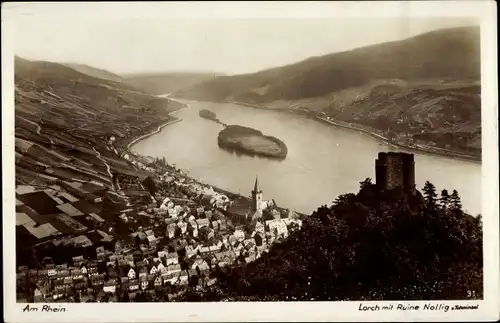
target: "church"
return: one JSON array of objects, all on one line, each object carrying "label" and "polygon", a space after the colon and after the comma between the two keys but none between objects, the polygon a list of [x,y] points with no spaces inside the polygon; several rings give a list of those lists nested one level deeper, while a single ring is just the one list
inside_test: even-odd
[{"label": "church", "polygon": [[251,192],[251,200],[240,198],[232,201],[233,202],[227,211],[233,221],[241,223],[246,223],[250,222],[254,224],[262,218],[264,210],[271,208],[275,206],[274,200],[265,201],[263,198],[263,193],[260,188],[258,178],[256,177],[253,190]]},{"label": "church", "polygon": [[247,216],[247,221],[250,220],[252,224],[254,224],[261,219],[263,215],[263,211],[274,206],[274,200],[264,201],[263,198],[263,193],[259,186],[258,177],[256,177],[255,181],[254,188],[251,193],[252,197],[252,204],[250,212]]}]

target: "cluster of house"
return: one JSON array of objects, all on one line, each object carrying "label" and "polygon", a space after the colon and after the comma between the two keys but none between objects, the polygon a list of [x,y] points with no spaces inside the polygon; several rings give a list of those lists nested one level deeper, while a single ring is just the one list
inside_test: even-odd
[{"label": "cluster of house", "polygon": [[[192,286],[202,288],[213,285],[217,279],[211,276],[215,268],[230,266],[236,263],[251,262],[267,251],[273,239],[265,235],[264,225],[259,223],[250,237],[246,233],[239,229],[232,234],[225,236],[212,245],[197,244],[184,238],[181,243],[177,244],[178,250],[170,252],[166,250],[158,251],[155,256],[142,256],[146,253],[129,250],[126,254],[117,241],[115,252],[110,252],[101,247],[96,248],[97,259],[85,259],[81,256],[74,257],[71,265],[64,264],[56,265],[52,263],[45,264],[43,269],[30,269],[25,266],[19,266],[17,276],[17,282],[20,301],[29,298],[31,292],[34,302],[65,301],[77,294],[80,301],[88,300],[93,293],[98,301],[104,294],[110,294],[116,302],[118,296],[127,293],[130,299],[134,299],[137,292],[147,292],[152,293],[166,285],[175,286],[180,289]],[[155,236],[147,231],[143,233],[148,237]],[[35,286],[34,290],[26,289],[27,286]],[[269,223],[269,227],[273,227],[274,220]]]},{"label": "cluster of house", "polygon": [[[209,277],[209,266],[206,261],[199,256],[194,258],[190,266],[181,269],[177,252],[169,253],[165,251],[159,251],[156,257],[149,256],[142,259],[135,254],[121,254],[112,253],[107,256],[103,247],[97,247],[98,260],[85,259],[81,256],[73,257],[72,265],[62,264],[56,265],[52,263],[45,264],[43,269],[30,269],[26,266],[19,266],[17,276],[18,300],[22,302],[28,298],[30,292],[34,302],[68,301],[68,299],[77,296],[82,301],[87,301],[93,296],[99,300],[104,294],[109,294],[117,300],[117,296],[127,294],[130,299],[134,299],[137,292],[148,292],[152,293],[166,285],[183,287],[188,285],[188,279],[200,286],[209,286],[216,281]],[[220,253],[219,258],[224,259],[225,253]],[[30,286],[36,286],[33,288],[26,288]]]},{"label": "cluster of house", "polygon": [[[108,185],[70,178],[60,186],[54,185],[42,189],[29,185],[16,185],[16,234],[33,240],[31,244],[50,243],[57,247],[69,245],[78,248],[95,250],[96,259],[86,259],[82,256],[74,257],[65,264],[46,261],[37,264],[37,269],[19,265],[17,275],[18,301],[32,300],[36,302],[102,300],[119,301],[125,293],[131,301],[141,292],[154,294],[168,286],[182,290],[188,287],[204,288],[215,283],[214,273],[215,269],[253,261],[266,252],[277,239],[285,238],[294,224],[300,226],[300,221],[291,217],[280,218],[280,213],[274,210],[274,220],[262,220],[262,211],[273,207],[273,203],[263,201],[260,189],[256,186],[251,208],[245,211],[243,224],[234,226],[230,209],[233,202],[227,196],[209,186],[188,178],[181,173],[162,170],[158,167],[147,166],[151,161],[146,158],[130,154],[124,157],[138,168],[149,173],[158,186],[153,194],[144,179],[138,177],[118,160],[109,160],[98,170],[107,177],[105,166],[112,164],[114,171]],[[251,225],[249,214],[253,214]],[[108,190],[111,185],[116,191]]]},{"label": "cluster of house", "polygon": [[[153,162],[152,158],[143,157],[143,161],[139,160],[137,155],[133,155],[129,153],[124,153],[123,156],[124,159],[130,162],[135,166],[142,170],[144,170],[149,172],[153,172],[156,170],[152,167],[145,164]],[[111,146],[114,141],[113,137],[112,137],[109,142]]]},{"label": "cluster of house", "polygon": [[201,197],[201,201],[202,205],[210,205],[215,207],[218,209],[227,210],[231,202],[229,198],[224,194],[220,193],[216,191],[210,186],[201,184],[197,182],[192,181],[184,182],[182,181],[177,185],[181,188],[186,188],[189,193],[196,195]]},{"label": "cluster of house", "polygon": [[[287,236],[290,227],[294,223],[300,226],[300,221],[290,218],[276,219],[257,222],[251,233],[240,225],[231,230],[227,223],[226,218],[222,217],[215,221],[209,221],[212,211],[205,211],[204,218],[196,218],[191,213],[187,222],[182,219],[175,220],[166,216],[165,221],[174,221],[168,224],[164,237],[149,229],[136,231],[130,235],[138,241],[139,245],[118,240],[114,244],[114,250],[110,251],[101,246],[96,248],[96,259],[85,259],[81,256],[73,257],[71,265],[47,263],[43,269],[30,269],[25,266],[18,267],[17,280],[20,301],[32,298],[36,302],[65,301],[76,296],[82,302],[91,299],[100,301],[108,294],[108,301],[119,301],[120,295],[127,294],[130,300],[134,299],[138,293],[147,292],[153,295],[166,286],[174,286],[181,291],[191,286],[197,288],[204,288],[215,283],[214,272],[217,267],[221,268],[239,263],[249,263],[258,258],[269,249],[276,239]],[[166,238],[169,242],[160,249],[159,242]],[[200,230],[206,233],[200,238]]]}]

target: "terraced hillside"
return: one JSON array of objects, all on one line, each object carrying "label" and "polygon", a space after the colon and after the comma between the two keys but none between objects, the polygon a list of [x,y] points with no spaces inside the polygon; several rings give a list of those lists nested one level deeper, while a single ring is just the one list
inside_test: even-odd
[{"label": "terraced hillside", "polygon": [[472,83],[468,84],[446,84],[418,85],[402,87],[394,85],[387,91],[380,87],[375,87],[363,97],[361,96],[350,104],[339,109],[331,108],[326,110],[326,113],[336,119],[356,123],[371,127],[398,142],[406,144],[414,144],[429,145],[476,155],[481,153],[481,88],[479,83]]},{"label": "terraced hillside", "polygon": [[173,119],[168,113],[181,107],[179,103],[140,93],[131,87],[111,81],[90,77],[63,65],[46,62],[34,62],[16,58],[15,63],[15,136],[16,172],[16,228],[17,250],[22,253],[29,247],[57,237],[70,237],[70,242],[79,245],[113,238],[109,234],[110,225],[119,217],[115,210],[124,209],[131,201],[143,199],[144,205],[151,201],[150,195],[139,181],[152,174],[119,157],[131,140]]}]

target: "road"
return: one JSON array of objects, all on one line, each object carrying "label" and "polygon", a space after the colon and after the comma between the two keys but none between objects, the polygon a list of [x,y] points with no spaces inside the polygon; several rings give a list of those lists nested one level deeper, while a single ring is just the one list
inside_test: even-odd
[{"label": "road", "polygon": [[113,191],[117,192],[114,185],[113,176],[110,170],[110,166],[109,165],[103,157],[102,159],[100,152],[96,150],[94,146],[92,148],[96,153],[96,157],[98,158],[105,164],[107,172],[110,178]]},{"label": "road", "polygon": [[[25,118],[20,117],[20,119],[21,119],[29,123],[33,124],[37,127],[36,132],[36,134],[42,136],[41,131],[42,129],[39,123],[35,122]],[[49,143],[54,144],[54,141],[52,139],[48,138],[47,139],[51,142]],[[39,122],[43,124],[43,120],[39,119],[41,120]]]}]

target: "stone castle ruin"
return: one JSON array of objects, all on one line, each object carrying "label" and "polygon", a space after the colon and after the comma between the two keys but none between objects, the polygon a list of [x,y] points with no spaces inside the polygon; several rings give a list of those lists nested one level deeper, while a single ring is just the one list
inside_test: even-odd
[{"label": "stone castle ruin", "polygon": [[376,176],[376,187],[381,191],[394,189],[398,187],[403,189],[413,195],[416,191],[415,182],[415,170],[414,155],[407,153],[385,152],[380,152],[375,162]]}]

